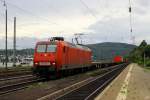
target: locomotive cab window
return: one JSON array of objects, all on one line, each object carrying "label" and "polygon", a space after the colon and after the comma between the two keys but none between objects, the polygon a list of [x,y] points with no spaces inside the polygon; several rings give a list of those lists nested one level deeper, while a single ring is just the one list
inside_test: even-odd
[{"label": "locomotive cab window", "polygon": [[46,50],[46,45],[42,45],[44,44],[40,45],[42,44],[38,45],[37,46],[37,52],[45,52]]},{"label": "locomotive cab window", "polygon": [[58,46],[54,45],[47,45],[47,52],[56,52],[56,47]]}]

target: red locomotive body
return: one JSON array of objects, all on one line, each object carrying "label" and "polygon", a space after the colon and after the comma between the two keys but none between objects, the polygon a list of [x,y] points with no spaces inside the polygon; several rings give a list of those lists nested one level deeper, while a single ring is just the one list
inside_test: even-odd
[{"label": "red locomotive body", "polygon": [[34,68],[36,71],[37,72],[41,74],[41,73],[45,74],[45,71],[49,73],[56,73],[62,70],[73,69],[79,68],[88,67],[91,65],[91,54],[92,54],[90,49],[84,46],[72,44],[62,40],[52,40],[50,41],[42,41],[37,43],[35,48],[34,57]]}]

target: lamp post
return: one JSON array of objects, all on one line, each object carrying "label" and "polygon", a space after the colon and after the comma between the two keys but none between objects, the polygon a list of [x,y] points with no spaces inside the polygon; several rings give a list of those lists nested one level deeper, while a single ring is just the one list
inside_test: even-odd
[{"label": "lamp post", "polygon": [[145,51],[144,54],[143,61],[144,67],[146,67],[145,58]]}]

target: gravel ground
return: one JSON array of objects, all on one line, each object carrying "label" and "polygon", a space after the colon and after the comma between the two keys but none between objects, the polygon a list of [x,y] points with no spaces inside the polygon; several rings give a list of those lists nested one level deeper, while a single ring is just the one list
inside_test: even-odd
[{"label": "gravel ground", "polygon": [[56,80],[52,80],[48,82],[42,82],[31,85],[27,88],[26,89],[17,91],[9,94],[7,94],[0,96],[0,100],[34,100],[41,97],[54,92],[55,91],[63,88],[78,82],[83,80],[89,78],[90,76],[86,74],[83,74],[79,75],[71,76],[69,77]]},{"label": "gravel ground", "polygon": [[104,93],[103,95],[99,95],[96,99],[97,100],[116,100],[119,93],[126,77],[130,67],[133,66],[133,68],[131,72],[131,75],[129,79],[129,83],[127,87],[126,85],[127,91],[125,95],[125,98],[122,100],[150,100],[150,70],[145,69],[141,67],[136,64],[130,64],[117,78]]}]

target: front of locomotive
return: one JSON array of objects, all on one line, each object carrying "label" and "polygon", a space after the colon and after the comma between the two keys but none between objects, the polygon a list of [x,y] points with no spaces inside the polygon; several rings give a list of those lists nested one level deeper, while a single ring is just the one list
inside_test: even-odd
[{"label": "front of locomotive", "polygon": [[34,65],[33,70],[34,73],[41,76],[48,76],[48,74],[52,74],[55,73],[57,65],[56,64],[57,48],[57,42],[53,41],[41,41],[43,42],[38,42],[36,45],[34,53],[34,57],[33,61]]}]

